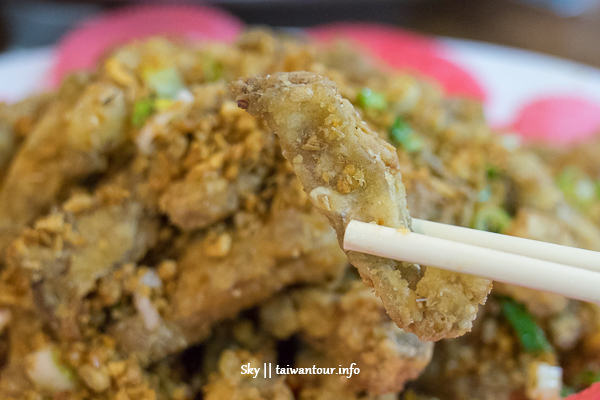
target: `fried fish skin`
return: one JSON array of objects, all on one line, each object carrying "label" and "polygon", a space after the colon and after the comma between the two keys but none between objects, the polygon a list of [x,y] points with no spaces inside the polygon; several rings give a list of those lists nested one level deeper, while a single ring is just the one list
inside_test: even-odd
[{"label": "fried fish skin", "polygon": [[[334,82],[309,72],[294,72],[247,79],[232,83],[231,88],[237,96],[238,104],[251,114],[264,119],[279,137],[284,156],[288,159],[315,207],[327,216],[338,234],[338,239],[341,245],[346,225],[353,219],[398,228],[410,228],[410,218],[406,205],[406,193],[402,182],[395,147],[381,140],[360,118],[349,101],[340,97]],[[489,280],[428,268],[424,272],[417,266],[378,257],[348,251],[349,260],[358,270],[365,284],[373,287],[388,313],[401,329],[416,334],[421,340],[435,340],[462,335],[470,329],[479,305],[483,303],[492,286]]]},{"label": "fried fish skin", "polygon": [[380,395],[400,392],[407,381],[417,378],[430,361],[433,351],[433,343],[420,341],[414,334],[404,332],[393,323],[386,314],[380,300],[358,279],[346,278],[340,287],[334,290],[321,286],[316,286],[297,289],[280,295],[270,300],[261,307],[260,313],[263,330],[269,332],[279,339],[286,339],[296,333],[307,346],[325,355],[330,361],[330,367],[347,367],[353,362],[360,370],[360,374],[349,379],[344,385],[358,393],[365,391],[371,395]]}]

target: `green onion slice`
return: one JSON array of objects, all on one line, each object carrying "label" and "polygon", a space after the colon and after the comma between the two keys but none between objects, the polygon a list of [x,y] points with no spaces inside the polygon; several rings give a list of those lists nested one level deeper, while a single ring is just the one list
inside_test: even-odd
[{"label": "green onion slice", "polygon": [[396,147],[400,146],[408,152],[415,152],[420,150],[424,147],[422,141],[415,132],[401,117],[397,117],[393,125],[388,130],[390,140]]},{"label": "green onion slice", "polygon": [[160,70],[150,70],[144,71],[144,79],[146,83],[156,94],[160,98],[173,99],[184,87],[180,74],[175,68],[167,68]]},{"label": "green onion slice", "polygon": [[480,208],[475,214],[471,227],[475,229],[498,233],[502,233],[506,231],[512,222],[510,215],[503,209],[500,207],[491,205]]},{"label": "green onion slice", "polygon": [[523,347],[527,352],[538,353],[544,352],[553,353],[554,351],[552,347],[546,338],[543,330],[535,321],[524,305],[517,302],[510,298],[503,298],[501,301],[503,314],[515,331]]},{"label": "green onion slice", "polygon": [[379,110],[385,110],[387,107],[387,101],[384,94],[379,92],[375,92],[368,88],[363,88],[360,92],[357,97],[357,104],[362,108],[366,110],[368,109]]},{"label": "green onion slice", "polygon": [[140,99],[135,102],[132,117],[132,124],[137,127],[143,126],[148,118],[155,112],[154,100],[147,98],[143,98],[145,99]]}]

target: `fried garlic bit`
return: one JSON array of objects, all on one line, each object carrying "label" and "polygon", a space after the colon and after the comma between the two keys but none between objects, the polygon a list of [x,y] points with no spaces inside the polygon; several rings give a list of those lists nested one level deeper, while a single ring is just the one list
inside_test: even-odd
[{"label": "fried garlic bit", "polygon": [[[264,119],[279,137],[284,157],[293,165],[295,172],[315,207],[327,216],[336,231],[341,246],[347,225],[352,219],[397,228],[410,228],[410,217],[407,209],[405,188],[402,182],[396,148],[384,141],[362,121],[350,102],[340,96],[335,84],[330,80],[308,72],[293,72],[246,79],[235,82],[230,86],[237,96],[238,105],[253,115]],[[400,328],[416,334],[423,340],[437,340],[461,335],[471,329],[479,304],[483,303],[491,287],[491,281],[420,266],[355,252],[347,251],[348,259],[358,270],[364,282],[373,288],[382,301],[387,312]]]}]

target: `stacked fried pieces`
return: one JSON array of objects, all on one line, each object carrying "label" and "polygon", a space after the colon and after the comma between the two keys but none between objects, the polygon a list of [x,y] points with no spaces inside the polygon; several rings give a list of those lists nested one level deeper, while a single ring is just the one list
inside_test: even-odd
[{"label": "stacked fried pieces", "polygon": [[[233,44],[187,44],[160,39],[126,45],[106,56],[95,72],[71,75],[58,91],[0,107],[0,399],[191,399],[201,394],[207,399],[428,399],[438,395],[453,399],[509,399],[515,392],[534,397],[537,386],[526,385],[537,365],[564,366],[567,378],[598,362],[600,314],[596,307],[539,292],[499,284],[475,321],[492,285],[488,280],[341,250],[344,228],[353,219],[410,230],[410,216],[600,250],[600,226],[556,186],[553,173],[536,154],[490,132],[478,104],[465,99],[445,99],[434,84],[384,68],[341,43],[323,49],[296,38],[250,29]],[[527,307],[529,316],[549,333],[544,351],[529,351],[501,312],[507,303]],[[264,363],[286,367],[359,368],[358,374],[244,374],[241,366],[263,367]],[[584,358],[571,356],[582,345],[591,351]]]}]

